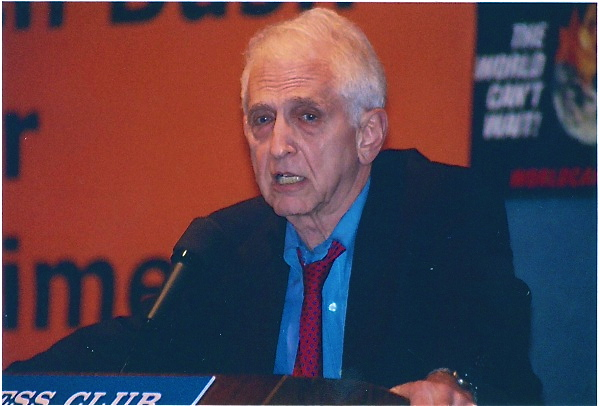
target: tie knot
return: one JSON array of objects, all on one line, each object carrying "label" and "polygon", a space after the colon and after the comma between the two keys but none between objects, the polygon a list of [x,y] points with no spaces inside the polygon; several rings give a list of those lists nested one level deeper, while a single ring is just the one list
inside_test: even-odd
[{"label": "tie knot", "polygon": [[300,249],[298,249],[298,257],[303,270],[303,277],[305,294],[316,293],[320,293],[333,263],[346,249],[339,241],[334,240],[331,245],[326,256],[322,259],[306,265],[304,261],[303,261]]}]

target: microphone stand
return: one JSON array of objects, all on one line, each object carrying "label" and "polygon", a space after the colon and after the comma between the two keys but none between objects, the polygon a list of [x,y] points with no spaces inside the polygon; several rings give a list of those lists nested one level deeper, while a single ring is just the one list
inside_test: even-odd
[{"label": "microphone stand", "polygon": [[157,322],[169,307],[185,278],[184,276],[189,264],[195,263],[194,256],[189,250],[183,249],[175,252],[172,256],[172,262],[175,264],[157,299],[147,315],[140,329],[135,335],[134,341],[122,366],[119,373],[127,373],[134,357],[139,353],[139,348],[146,346],[151,337],[153,332],[157,330]]}]

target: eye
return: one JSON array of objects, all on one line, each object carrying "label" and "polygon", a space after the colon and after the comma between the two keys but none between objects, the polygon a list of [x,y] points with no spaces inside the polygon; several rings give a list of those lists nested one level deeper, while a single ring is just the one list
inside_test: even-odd
[{"label": "eye", "polygon": [[312,123],[317,121],[319,117],[316,114],[312,113],[304,113],[306,114],[302,114],[300,118],[304,121],[310,123]]},{"label": "eye", "polygon": [[264,113],[258,112],[250,115],[249,120],[249,124],[255,127],[260,127],[269,124],[273,119],[272,115]]},{"label": "eye", "polygon": [[258,116],[253,119],[253,124],[259,126],[267,124],[270,122],[271,118],[267,116]]}]

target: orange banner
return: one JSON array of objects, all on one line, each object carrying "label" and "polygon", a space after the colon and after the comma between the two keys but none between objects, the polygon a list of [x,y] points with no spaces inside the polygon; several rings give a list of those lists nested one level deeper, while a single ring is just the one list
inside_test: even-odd
[{"label": "orange banner", "polygon": [[[73,329],[107,317],[129,313],[141,296],[155,291],[167,269],[170,250],[191,219],[257,194],[242,133],[239,88],[245,43],[258,28],[295,15],[312,3],[51,3],[2,3],[3,11],[3,366],[41,351]],[[469,165],[472,76],[475,36],[475,4],[409,4],[325,3],[363,27],[383,61],[389,81],[390,138],[386,146],[395,148],[416,147],[434,160],[463,165]]]}]

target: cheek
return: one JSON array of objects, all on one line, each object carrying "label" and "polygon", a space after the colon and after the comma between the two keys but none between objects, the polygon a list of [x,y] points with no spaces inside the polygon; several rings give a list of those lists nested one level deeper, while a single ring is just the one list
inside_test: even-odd
[{"label": "cheek", "polygon": [[322,162],[326,162],[326,164],[320,166],[320,170],[315,173],[320,179],[320,183],[327,185],[335,184],[354,178],[359,165],[358,156],[354,145],[347,144],[345,145],[338,145],[333,148],[327,150],[322,156]]},{"label": "cheek", "polygon": [[343,139],[328,143],[327,145],[323,145],[319,152],[313,155],[322,161],[327,163],[325,166],[329,169],[333,170],[337,169],[342,170],[342,168],[352,164],[358,157],[356,146],[351,136],[345,135]]},{"label": "cheek", "polygon": [[250,148],[250,155],[254,171],[257,178],[268,174],[268,155],[265,148],[262,144],[256,143],[249,144]]}]

